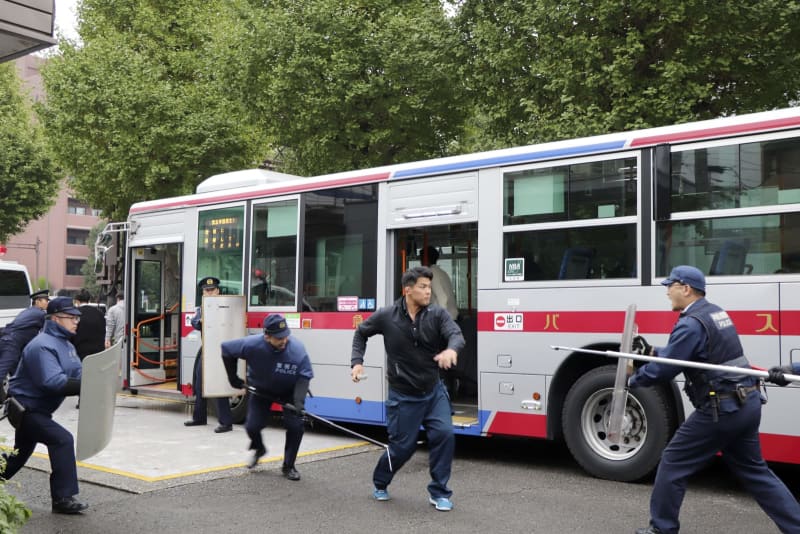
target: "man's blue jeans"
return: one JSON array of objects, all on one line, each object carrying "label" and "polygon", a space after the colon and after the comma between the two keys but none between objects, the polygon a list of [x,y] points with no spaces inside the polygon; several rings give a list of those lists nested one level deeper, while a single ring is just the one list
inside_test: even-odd
[{"label": "man's blue jeans", "polygon": [[373,473],[373,481],[376,488],[385,489],[391,482],[395,474],[411,457],[416,449],[418,435],[421,427],[425,429],[429,446],[429,469],[431,478],[428,488],[431,498],[450,497],[453,493],[447,486],[451,473],[455,439],[453,431],[450,400],[443,385],[439,382],[430,393],[423,395],[408,395],[389,389],[386,407],[392,471],[389,467],[389,463],[386,451],[380,458]]}]

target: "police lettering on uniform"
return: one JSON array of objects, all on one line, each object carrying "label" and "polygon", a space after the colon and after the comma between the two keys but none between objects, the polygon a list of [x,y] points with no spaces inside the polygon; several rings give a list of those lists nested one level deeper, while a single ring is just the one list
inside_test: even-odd
[{"label": "police lettering on uniform", "polygon": [[[192,418],[184,422],[185,426],[207,425],[207,407],[206,400],[203,396],[202,385],[203,380],[201,359],[202,351],[202,346],[195,361],[193,376],[193,387],[195,395],[195,401]],[[214,433],[224,433],[232,430],[233,420],[229,397],[215,398],[219,425],[214,429]],[[204,277],[198,284],[204,296],[216,296],[220,294],[220,280],[215,277]],[[196,330],[202,331],[202,307],[198,306],[194,315],[191,320],[192,327]]]},{"label": "police lettering on uniform", "polygon": [[52,414],[62,403],[67,395],[79,395],[82,372],[81,362],[70,340],[77,328],[81,315],[70,297],[58,297],[50,301],[47,307],[48,318],[42,331],[25,348],[16,372],[9,382],[9,418],[16,428],[14,448],[19,452],[15,455],[6,455],[7,466],[2,476],[8,481],[24,466],[38,442],[47,445],[51,465],[50,486],[53,513],[77,514],[89,507],[74,498],[79,493],[73,435],[52,419]]},{"label": "police lettering on uniform", "polygon": [[288,479],[294,481],[300,480],[300,475],[294,466],[304,432],[304,420],[302,414],[313,373],[310,359],[302,342],[294,337],[290,337],[291,332],[284,317],[278,313],[266,316],[263,325],[265,333],[223,342],[220,347],[230,385],[238,390],[246,384],[237,374],[237,359],[244,359],[247,365],[246,371],[247,385],[258,393],[249,398],[245,428],[250,440],[250,450],[254,451],[248,467],[252,469],[267,452],[261,433],[270,418],[271,404],[275,402],[284,405],[283,420],[286,433],[282,473]]},{"label": "police lettering on uniform", "polygon": [[0,382],[15,371],[24,347],[40,332],[44,324],[46,315],[46,310],[49,300],[47,289],[35,292],[30,295],[32,305],[18,314],[16,318],[3,329],[3,333],[0,339]]},{"label": "police lettering on uniform", "polygon": [[[788,489],[768,467],[762,457],[759,439],[762,400],[757,379],[733,372],[701,370],[651,362],[639,368],[629,380],[629,388],[643,387],[670,380],[682,371],[686,379],[685,390],[695,409],[677,431],[663,452],[658,468],[650,502],[650,526],[636,530],[636,534],[677,533],[679,529],[679,513],[689,477],[702,468],[720,451],[723,460],[782,532],[800,533],[800,506]],[[733,323],[725,311],[705,299],[705,278],[700,270],[691,266],[678,266],[673,269],[667,279],[660,283],[665,286],[674,311],[681,312],[665,347],[652,347],[640,335],[634,339],[633,349],[646,355],[746,368],[750,367]]]}]

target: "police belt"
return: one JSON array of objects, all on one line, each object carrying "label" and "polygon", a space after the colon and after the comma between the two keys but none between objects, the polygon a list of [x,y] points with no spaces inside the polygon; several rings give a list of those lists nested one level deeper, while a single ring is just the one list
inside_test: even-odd
[{"label": "police belt", "polygon": [[743,402],[748,394],[754,391],[760,390],[759,384],[756,384],[752,386],[736,386],[733,391],[729,392],[719,393],[714,394],[718,399],[723,400],[721,399],[737,398]]}]

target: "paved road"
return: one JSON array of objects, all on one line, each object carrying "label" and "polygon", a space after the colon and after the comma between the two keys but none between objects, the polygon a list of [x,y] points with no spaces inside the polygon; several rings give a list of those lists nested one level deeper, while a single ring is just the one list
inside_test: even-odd
[{"label": "paved road", "polygon": [[[185,483],[136,494],[88,482],[81,482],[81,495],[91,503],[91,509],[81,517],[51,515],[46,472],[26,468],[15,480],[21,485],[10,490],[28,503],[34,514],[22,533],[188,533],[192,534],[242,532],[309,533],[481,532],[586,533],[612,532],[629,533],[646,523],[650,484],[625,484],[594,479],[584,474],[562,448],[550,443],[512,440],[459,438],[452,483],[455,507],[450,513],[437,512],[426,502],[427,454],[423,447],[401,471],[390,488],[392,501],[379,503],[371,500],[370,474],[380,450],[370,447],[347,449],[335,457],[307,456],[298,466],[304,479],[291,483],[280,476],[277,463],[262,464],[254,472],[241,468],[227,470],[224,477],[208,480],[185,479]],[[714,466],[692,481],[682,512],[683,533],[719,532],[768,534],[778,531],[748,495],[742,492],[722,467]],[[800,496],[800,468],[779,466],[779,472],[796,494]]]}]

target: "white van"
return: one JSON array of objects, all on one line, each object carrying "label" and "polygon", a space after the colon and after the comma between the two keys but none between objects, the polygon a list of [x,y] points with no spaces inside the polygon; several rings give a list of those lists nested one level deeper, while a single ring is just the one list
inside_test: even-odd
[{"label": "white van", "polygon": [[30,306],[31,285],[28,273],[25,266],[16,262],[0,260],[0,328],[11,322],[22,310]]}]

